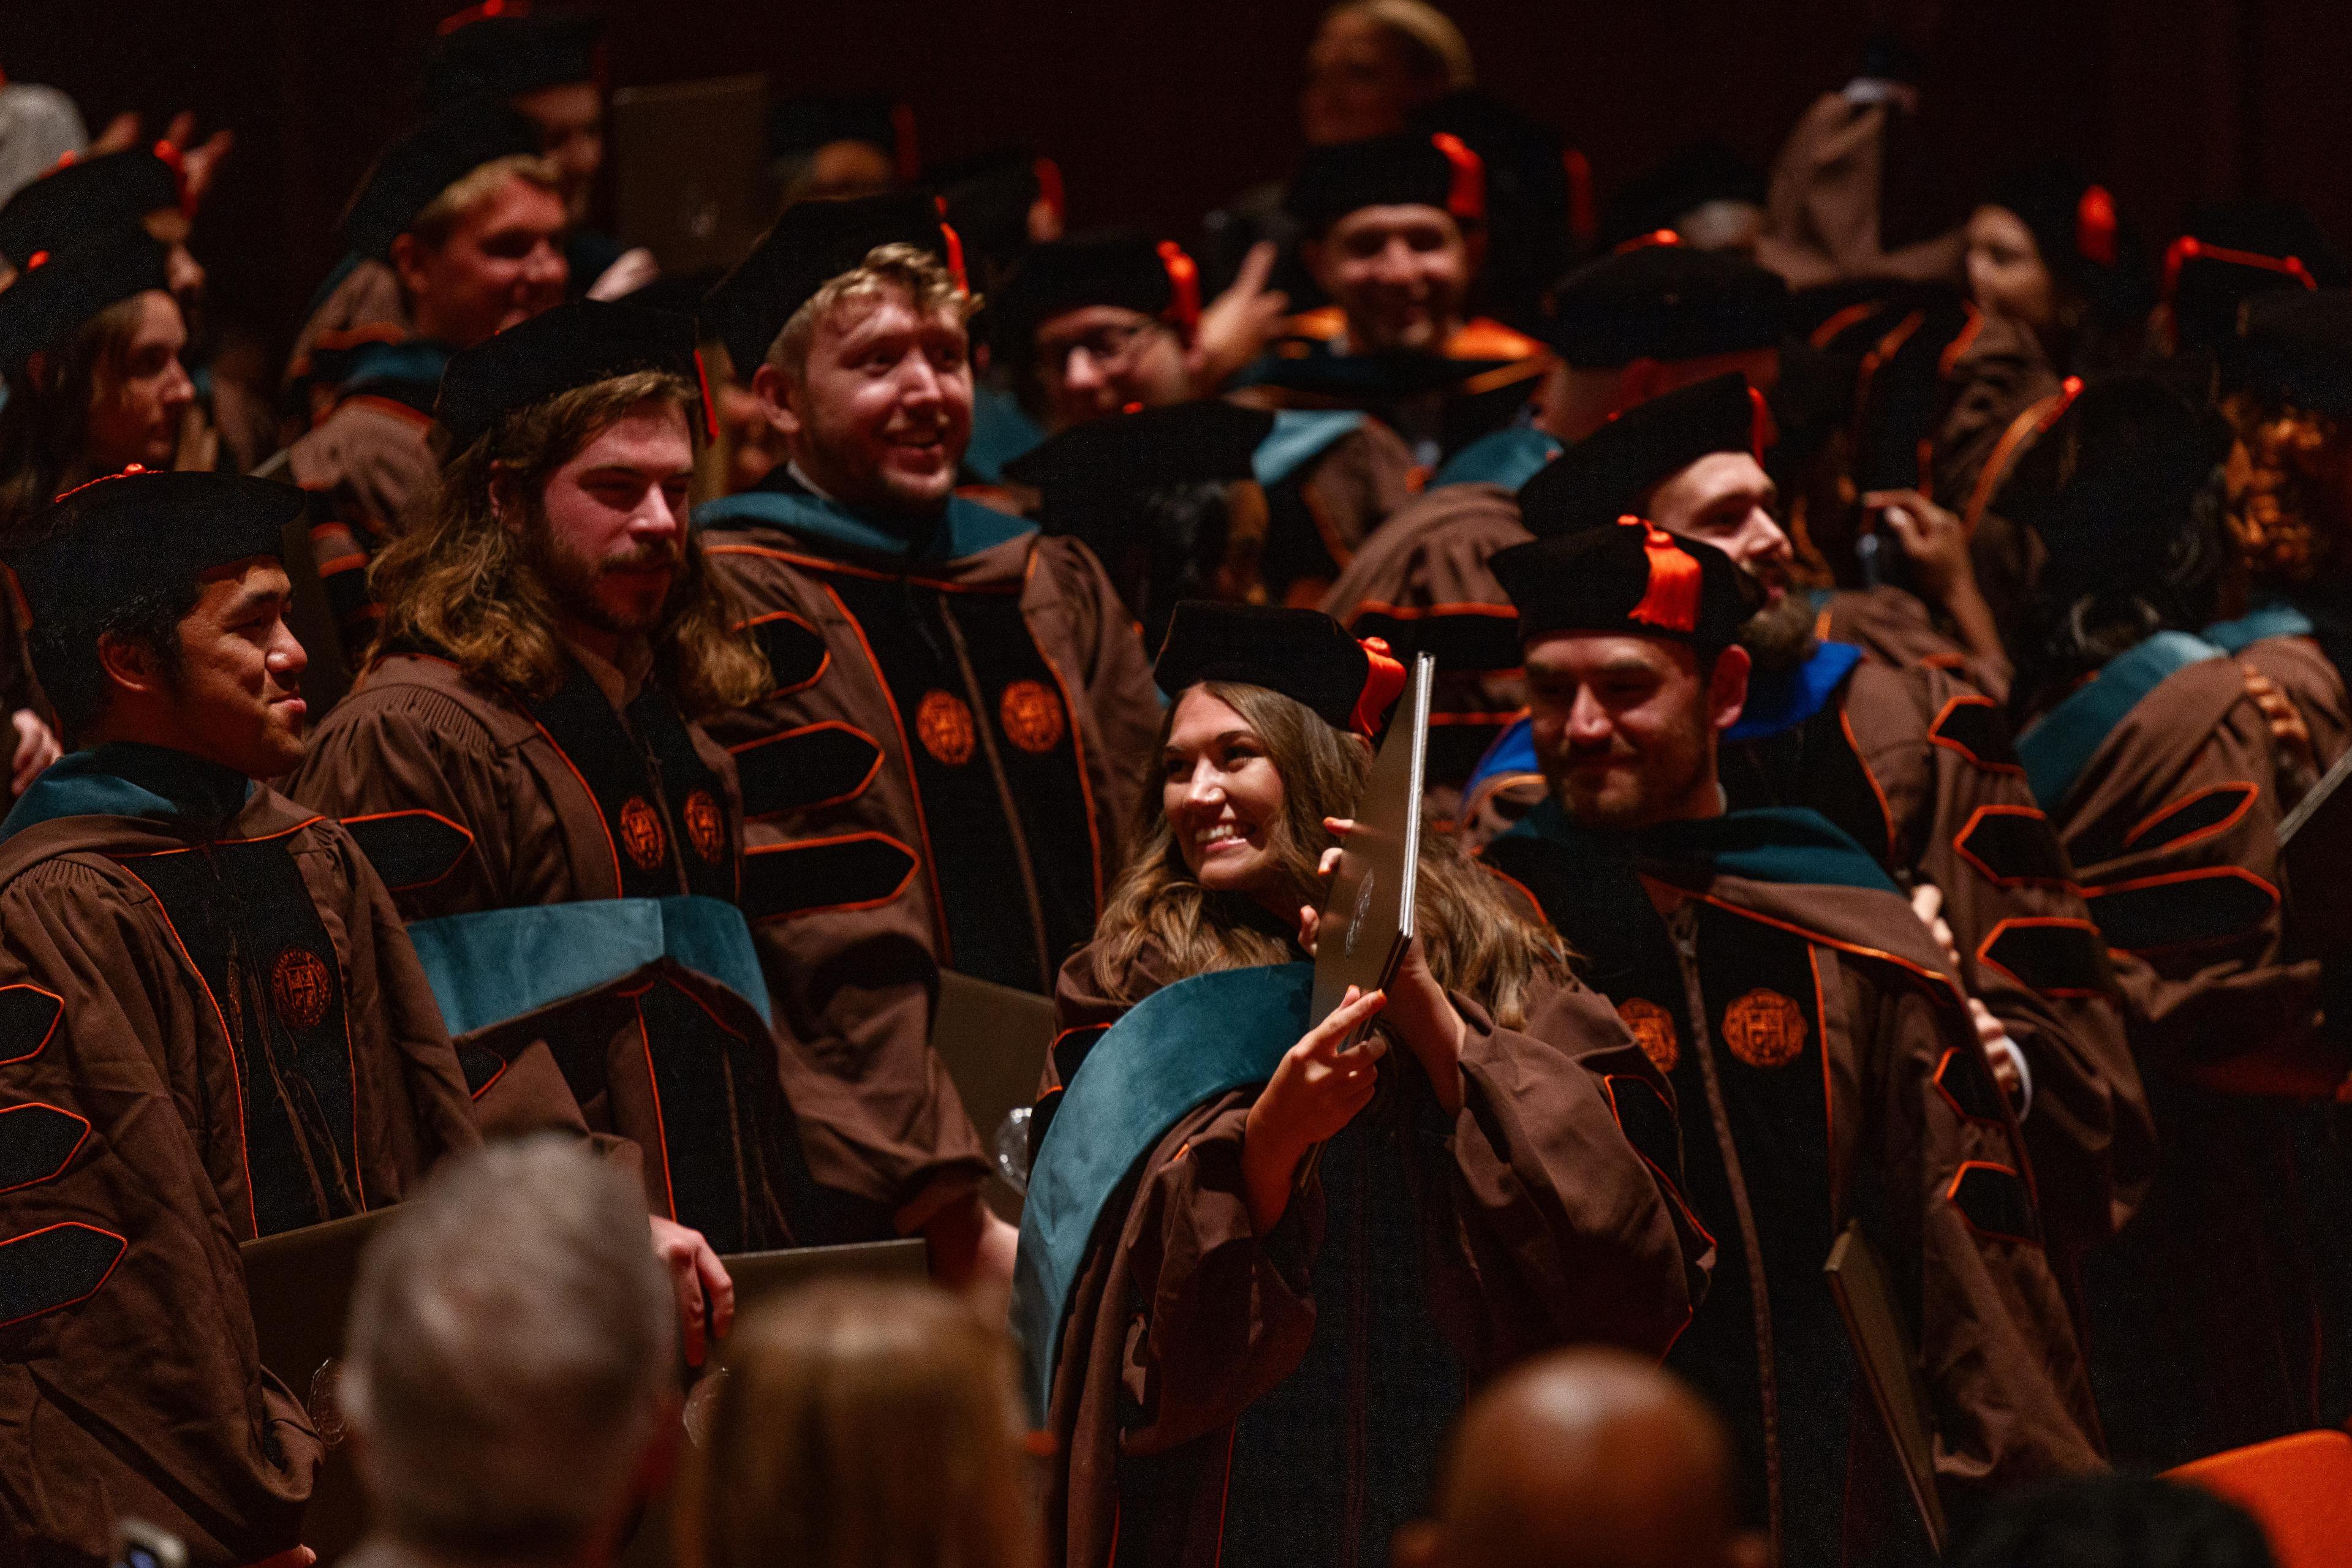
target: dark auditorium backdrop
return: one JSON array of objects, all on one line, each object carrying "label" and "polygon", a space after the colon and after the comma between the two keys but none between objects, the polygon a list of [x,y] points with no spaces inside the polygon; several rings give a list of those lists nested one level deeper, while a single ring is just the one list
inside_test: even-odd
[{"label": "dark auditorium backdrop", "polygon": [[[1023,141],[1061,161],[1076,224],[1139,223],[1190,235],[1200,214],[1249,183],[1282,174],[1297,152],[1295,109],[1300,57],[1322,7],[1311,0],[610,0],[586,5],[611,19],[611,70],[615,86],[764,69],[778,89],[889,89],[914,106],[927,152],[945,159]],[[2305,199],[2341,244],[2352,237],[2352,156],[2337,95],[2352,73],[2352,8],[2336,0],[1967,0],[1946,5],[1931,37],[1927,109],[1956,193],[2042,147],[2064,151],[2115,188],[2128,221],[2158,242],[2189,200],[2257,193]],[[190,110],[241,136],[197,238],[222,314],[278,347],[331,264],[331,223],[375,145],[412,114],[413,61],[450,0],[6,0],[0,4],[0,70],[69,91],[95,131],[113,111]],[[1566,133],[1607,184],[1694,135],[1713,133],[1763,162],[1810,97],[1845,79],[1885,0],[1449,0],[1491,88]]]}]

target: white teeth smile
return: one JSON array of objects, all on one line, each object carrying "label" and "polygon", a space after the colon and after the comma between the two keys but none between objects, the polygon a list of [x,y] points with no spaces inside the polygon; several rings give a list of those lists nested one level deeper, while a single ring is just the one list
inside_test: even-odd
[{"label": "white teeth smile", "polygon": [[1239,828],[1231,824],[1219,824],[1196,834],[1196,842],[1206,845],[1239,840],[1244,836]]}]

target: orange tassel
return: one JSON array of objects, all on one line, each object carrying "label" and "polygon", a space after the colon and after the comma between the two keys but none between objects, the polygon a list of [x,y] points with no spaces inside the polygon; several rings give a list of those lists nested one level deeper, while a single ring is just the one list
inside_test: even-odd
[{"label": "orange tassel", "polygon": [[1702,576],[1700,561],[1677,545],[1671,535],[1644,519],[1630,515],[1620,517],[1621,525],[1643,528],[1643,545],[1648,565],[1648,583],[1643,598],[1629,613],[1629,619],[1665,630],[1685,632],[1696,631]]},{"label": "orange tassel", "polygon": [[1775,427],[1765,394],[1759,389],[1751,385],[1747,389],[1751,403],[1750,438],[1750,454],[1759,465],[1764,464],[1767,449],[1774,442]]},{"label": "orange tassel", "polygon": [[1186,340],[1190,341],[1198,326],[1202,309],[1199,273],[1195,261],[1174,241],[1161,241],[1156,248],[1170,280],[1171,290],[1171,302],[1168,314],[1181,329]]},{"label": "orange tassel", "polygon": [[1378,730],[1391,706],[1404,689],[1407,677],[1404,664],[1390,655],[1390,645],[1383,638],[1360,639],[1368,662],[1366,682],[1349,721],[1350,729],[1369,739]]},{"label": "orange tassel", "polygon": [[1431,137],[1432,145],[1445,157],[1452,168],[1451,184],[1445,210],[1460,222],[1481,221],[1486,212],[1486,181],[1483,159],[1458,138],[1447,132],[1437,132]]},{"label": "orange tassel", "polygon": [[940,214],[940,227],[945,249],[944,261],[956,284],[959,292],[967,295],[971,292],[966,270],[964,255],[960,235],[947,220],[947,202],[944,196],[934,197],[935,205]]},{"label": "orange tassel", "polygon": [[2085,258],[2104,267],[2115,266],[2117,253],[2117,218],[2113,196],[2104,186],[2094,184],[2086,187],[2077,205],[2076,249]]},{"label": "orange tassel", "polygon": [[2308,268],[2297,256],[2273,257],[2258,253],[2207,245],[2186,234],[2176,239],[2167,251],[2162,274],[2162,298],[2168,306],[2172,302],[2183,266],[2190,259],[2203,258],[2247,267],[2272,271],[2292,277],[2305,290],[2315,290],[2319,285]]},{"label": "orange tassel", "polygon": [[693,357],[702,413],[702,422],[706,441],[716,442],[719,434],[713,401],[706,367],[698,349],[693,352]]},{"label": "orange tassel", "polygon": [[1056,162],[1049,157],[1038,157],[1033,161],[1032,171],[1039,187],[1039,197],[1053,213],[1057,224],[1066,221],[1066,190],[1061,172]]},{"label": "orange tassel", "polygon": [[1567,184],[1570,229],[1580,246],[1591,245],[1597,231],[1597,209],[1591,164],[1586,154],[1573,147],[1562,152],[1563,170]]},{"label": "orange tassel", "polygon": [[1678,232],[1670,228],[1661,228],[1639,235],[1620,242],[1611,252],[1613,256],[1655,246],[1680,246],[1684,243]]}]

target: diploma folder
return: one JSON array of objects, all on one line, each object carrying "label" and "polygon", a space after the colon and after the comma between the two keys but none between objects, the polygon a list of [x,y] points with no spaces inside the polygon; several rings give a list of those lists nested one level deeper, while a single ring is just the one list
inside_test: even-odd
[{"label": "diploma folder", "polygon": [[1850,1221],[1830,1251],[1823,1269],[1860,1368],[1901,1468],[1933,1551],[1941,1554],[1947,1539],[1947,1525],[1936,1483],[1931,1405],[1908,1329],[1899,1311],[1878,1255],[1855,1222]]},{"label": "diploma folder", "polygon": [[1308,1026],[1320,1022],[1339,1006],[1351,985],[1367,993],[1387,985],[1413,934],[1422,800],[1434,662],[1428,653],[1417,656],[1340,854],[1320,921]]},{"label": "diploma folder", "polygon": [[2352,957],[2352,751],[2347,751],[2279,824],[2280,854],[2285,869],[2289,923],[2304,948],[2324,958],[2338,961]]}]

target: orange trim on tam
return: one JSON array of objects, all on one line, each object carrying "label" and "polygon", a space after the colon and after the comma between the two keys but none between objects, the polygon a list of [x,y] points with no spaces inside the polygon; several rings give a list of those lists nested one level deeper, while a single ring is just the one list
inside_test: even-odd
[{"label": "orange trim on tam", "polygon": [[1618,519],[1621,525],[1643,528],[1649,582],[1642,599],[1627,614],[1630,620],[1687,634],[1696,631],[1702,578],[1700,560],[1676,544],[1672,535],[1645,519],[1629,514]]},{"label": "orange trim on tam", "polygon": [[1368,738],[1378,730],[1387,710],[1403,690],[1407,681],[1405,666],[1391,655],[1390,643],[1378,637],[1360,640],[1369,661],[1366,680],[1349,720],[1349,729]]},{"label": "orange trim on tam", "polygon": [[702,424],[706,442],[715,442],[719,434],[711,390],[703,358],[698,347],[692,354],[702,412]]},{"label": "orange trim on tam", "polygon": [[1659,246],[1680,246],[1685,243],[1681,235],[1675,229],[1663,227],[1623,240],[1612,248],[1612,256],[1621,256],[1643,249]]},{"label": "orange trim on tam", "polygon": [[1197,329],[1202,311],[1199,267],[1194,260],[1173,240],[1159,242],[1157,253],[1170,281],[1172,299],[1167,314],[1181,328],[1188,342]]},{"label": "orange trim on tam", "polygon": [[2254,252],[2209,245],[2189,235],[2182,235],[2168,248],[2163,267],[2162,298],[2167,306],[2173,301],[2181,270],[2189,259],[2206,259],[2293,277],[2305,290],[2317,290],[2316,278],[2297,256],[2274,257]]},{"label": "orange trim on tam", "polygon": [[1441,131],[1431,137],[1432,145],[1445,157],[1452,168],[1452,181],[1445,205],[1447,212],[1461,222],[1475,222],[1485,218],[1486,203],[1485,164],[1479,155],[1455,136]]},{"label": "orange trim on tam", "polygon": [[1759,465],[1764,463],[1767,450],[1772,442],[1775,427],[1764,392],[1751,384],[1747,389],[1751,404],[1751,413],[1749,443],[1751,455]]}]

